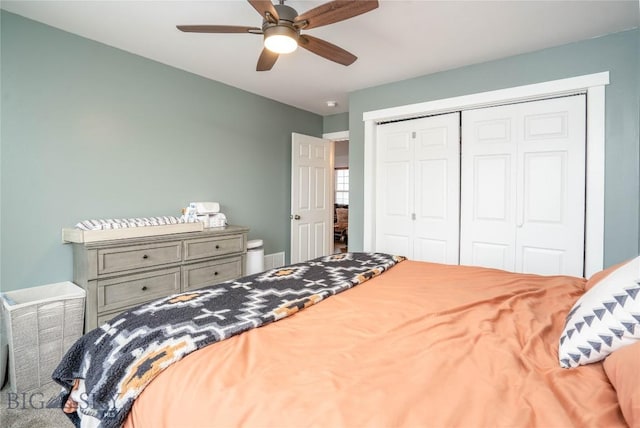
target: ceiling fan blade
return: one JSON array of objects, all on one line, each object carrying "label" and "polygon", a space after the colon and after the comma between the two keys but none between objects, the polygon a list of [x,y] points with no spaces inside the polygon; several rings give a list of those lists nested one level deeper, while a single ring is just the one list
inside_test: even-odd
[{"label": "ceiling fan blade", "polygon": [[256,67],[256,71],[270,71],[277,60],[279,56],[279,54],[273,52],[264,47],[261,53]]},{"label": "ceiling fan blade", "polygon": [[178,25],[177,29],[184,32],[209,33],[254,33],[261,34],[262,32],[261,28],[256,27],[240,26],[216,25]]},{"label": "ceiling fan blade", "polygon": [[330,24],[354,17],[361,14],[368,12],[378,7],[378,0],[336,0],[321,5],[306,12],[298,16],[295,20],[296,24],[305,20],[309,23],[303,28],[308,29],[314,28]]},{"label": "ceiling fan blade", "polygon": [[350,65],[357,60],[357,57],[349,52],[339,47],[321,39],[308,35],[300,35],[299,40],[299,45],[311,52],[330,60],[346,66]]},{"label": "ceiling fan blade", "polygon": [[267,11],[275,20],[275,24],[279,20],[279,16],[273,4],[268,0],[248,0],[249,2],[254,8],[263,18],[263,19],[267,19]]}]

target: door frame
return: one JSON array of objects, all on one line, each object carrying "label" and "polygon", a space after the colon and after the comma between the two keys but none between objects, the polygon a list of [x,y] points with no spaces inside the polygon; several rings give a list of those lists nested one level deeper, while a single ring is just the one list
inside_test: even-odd
[{"label": "door frame", "polygon": [[[345,131],[340,131],[328,133],[324,133],[322,136],[323,139],[327,139],[334,143],[340,141],[349,141],[349,131],[347,130]],[[332,196],[331,200],[332,200],[331,208],[333,211],[335,204],[335,182],[332,191]],[[335,252],[334,238],[331,241],[331,253]],[[334,158],[334,166],[335,164],[335,149],[333,154]]]},{"label": "door frame", "polygon": [[518,102],[523,102],[586,92],[587,139],[585,241],[585,274],[586,278],[603,269],[604,257],[604,184],[605,130],[605,86],[609,84],[609,71],[485,92],[383,109],[363,113],[364,131],[364,186],[363,251],[375,251],[375,218],[376,136],[378,123],[393,120],[408,119],[431,115]]},{"label": "door frame", "polygon": [[334,142],[339,141],[348,141],[349,139],[349,132],[348,130],[346,131],[341,131],[329,133],[324,133],[322,137],[322,138],[330,140]]}]

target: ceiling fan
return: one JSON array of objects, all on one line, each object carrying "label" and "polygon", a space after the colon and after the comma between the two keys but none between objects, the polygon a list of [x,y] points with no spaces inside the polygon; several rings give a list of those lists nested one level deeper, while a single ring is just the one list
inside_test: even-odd
[{"label": "ceiling fan", "polygon": [[356,61],[357,57],[349,52],[324,40],[305,34],[301,34],[301,30],[311,29],[345,20],[370,11],[378,7],[378,0],[337,0],[328,2],[299,15],[295,9],[284,4],[284,0],[279,0],[279,4],[274,5],[270,0],[247,0],[263,18],[262,27],[235,26],[225,25],[177,25],[178,29],[184,32],[209,33],[244,33],[264,35],[264,46],[256,67],[256,71],[267,71],[271,69],[281,54],[293,52],[299,45],[311,52],[334,62],[347,66]]}]

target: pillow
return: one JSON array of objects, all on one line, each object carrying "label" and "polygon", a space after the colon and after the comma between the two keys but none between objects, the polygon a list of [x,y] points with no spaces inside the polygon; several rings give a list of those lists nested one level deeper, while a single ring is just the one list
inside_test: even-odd
[{"label": "pillow", "polygon": [[585,291],[588,291],[605,278],[611,273],[619,268],[629,262],[629,260],[612,266],[603,270],[592,275],[588,280],[585,285]]},{"label": "pillow", "polygon": [[616,390],[620,407],[626,421],[630,427],[640,427],[640,395],[639,391],[640,381],[640,340],[632,345],[625,347],[614,352],[605,359],[603,365],[607,376]]},{"label": "pillow", "polygon": [[625,346],[633,343],[640,339],[640,284],[638,283],[640,275],[640,256],[615,269],[579,298],[569,313],[559,341],[559,357],[560,365],[565,368],[574,367],[602,360],[612,352]]}]

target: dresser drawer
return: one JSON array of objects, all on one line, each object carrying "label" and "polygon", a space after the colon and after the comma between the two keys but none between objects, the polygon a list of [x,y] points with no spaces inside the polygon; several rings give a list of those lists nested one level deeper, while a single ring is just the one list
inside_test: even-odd
[{"label": "dresser drawer", "polygon": [[234,253],[239,253],[244,251],[244,235],[232,235],[228,236],[213,238],[192,239],[184,241],[184,260],[194,260],[202,258],[212,257]]},{"label": "dresser drawer", "polygon": [[176,241],[147,245],[130,246],[101,249],[97,251],[98,257],[98,274],[105,274],[154,266],[171,263],[180,263],[182,258],[181,249],[181,242]]},{"label": "dresser drawer", "polygon": [[98,280],[97,288],[98,300],[98,312],[104,312],[133,305],[137,303],[141,303],[172,294],[180,291],[180,267],[172,268],[104,280]]},{"label": "dresser drawer", "polygon": [[184,291],[235,279],[242,276],[242,256],[237,256],[218,261],[212,261],[204,262],[183,266],[182,277],[182,290]]},{"label": "dresser drawer", "polygon": [[109,321],[114,318],[122,312],[115,312],[111,313],[102,315],[99,315],[97,319],[97,325],[100,326],[106,322]]}]

